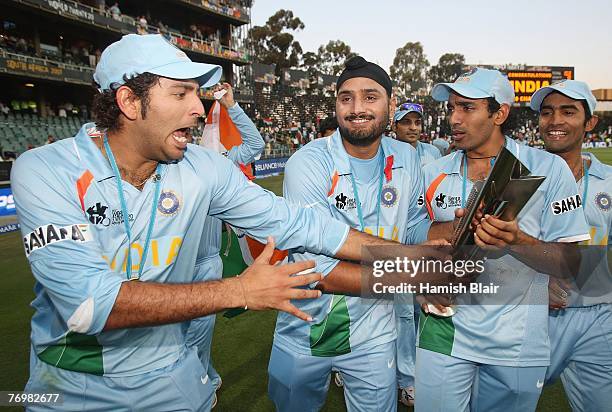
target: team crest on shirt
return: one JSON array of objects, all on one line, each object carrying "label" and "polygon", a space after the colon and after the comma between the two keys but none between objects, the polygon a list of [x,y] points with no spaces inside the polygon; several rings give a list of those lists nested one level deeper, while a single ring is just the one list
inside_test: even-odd
[{"label": "team crest on shirt", "polygon": [[180,209],[181,204],[179,198],[174,192],[170,191],[163,191],[160,196],[158,203],[157,208],[160,213],[165,216],[173,216],[177,214]]},{"label": "team crest on shirt", "polygon": [[350,198],[342,192],[337,195],[336,195],[334,199],[335,201],[335,205],[338,210],[349,210],[356,209],[356,201],[354,198]]},{"label": "team crest on shirt", "polygon": [[601,210],[606,212],[610,210],[611,204],[612,203],[610,195],[607,193],[601,192],[596,194],[595,198],[595,202],[596,204]]},{"label": "team crest on shirt", "polygon": [[399,197],[398,190],[394,187],[390,185],[386,185],[388,186],[384,186],[381,192],[381,204],[386,207],[390,208],[396,205]]}]

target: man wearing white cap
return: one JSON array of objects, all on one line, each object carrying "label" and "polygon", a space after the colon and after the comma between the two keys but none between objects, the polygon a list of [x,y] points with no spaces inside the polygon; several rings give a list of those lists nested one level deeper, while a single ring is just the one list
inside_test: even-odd
[{"label": "man wearing white cap", "polygon": [[[482,295],[458,296],[455,314],[447,312],[450,316],[423,315],[420,320],[416,375],[416,411],[488,411],[493,410],[526,411],[535,409],[541,390],[550,356],[547,332],[548,311],[545,299],[547,288],[547,275],[529,272],[523,261],[527,256],[521,255],[512,254],[488,258],[485,276],[501,285],[504,290],[517,292],[501,294],[492,299]],[[433,222],[449,222],[431,226],[430,236],[448,238],[452,235],[456,209],[464,207],[474,182],[486,178],[500,150],[505,146],[535,175],[547,177],[516,220],[506,221],[487,215],[478,220],[474,236],[477,246],[505,247],[512,245],[533,245],[533,254],[542,253],[542,247],[552,242],[576,242],[590,238],[582,212],[575,207],[561,213],[554,213],[550,205],[557,201],[577,197],[577,188],[569,170],[560,158],[535,149],[517,145],[515,141],[505,136],[510,108],[514,101],[514,92],[509,82],[499,71],[476,68],[462,75],[453,83],[439,83],[431,90],[434,100],[448,102],[449,121],[457,151],[425,166],[425,205]]]},{"label": "man wearing white cap", "polygon": [[[191,62],[185,54],[158,35],[126,35],[105,50],[93,76],[101,92],[95,96],[93,110],[97,123],[85,124],[76,136],[24,153],[13,166],[11,180],[26,253],[36,281],[32,329],[31,372],[26,392],[61,393],[63,404],[27,406],[31,411],[49,407],[61,410],[210,410],[214,388],[194,350],[185,347],[184,322],[229,308],[244,307],[259,310],[274,308],[310,321],[311,317],[293,306],[291,299],[317,298],[321,291],[299,288],[322,279],[318,273],[294,277],[289,275],[314,267],[313,261],[274,267],[268,264],[276,239],[280,247],[360,261],[362,244],[381,244],[376,238],[350,230],[348,226],[309,209],[295,207],[248,181],[231,161],[212,151],[187,144],[186,132],[204,112],[197,90],[215,84],[222,74],[219,66]],[[257,240],[269,242],[261,256],[238,278],[192,283],[206,216],[217,217],[244,229]]]},{"label": "man wearing white cap", "polygon": [[612,214],[611,210],[612,167],[602,163],[591,153],[581,153],[582,145],[586,133],[592,131],[599,120],[594,114],[596,100],[587,84],[580,81],[566,80],[540,89],[533,94],[530,107],[539,113],[540,133],[548,151],[556,154],[564,159],[572,171],[581,195],[583,211],[590,229],[591,239],[584,244],[582,261],[592,267],[583,269],[577,281],[565,285],[551,278],[549,288],[553,306],[549,319],[549,330],[551,345],[551,362],[546,375],[547,383],[561,377],[572,409],[576,411],[602,411],[610,407],[612,400],[612,279],[608,262],[609,246],[612,236]]}]

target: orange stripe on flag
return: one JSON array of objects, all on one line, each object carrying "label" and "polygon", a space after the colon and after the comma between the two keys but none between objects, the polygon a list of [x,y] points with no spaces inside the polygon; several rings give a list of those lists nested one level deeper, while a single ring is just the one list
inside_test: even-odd
[{"label": "orange stripe on flag", "polygon": [[82,210],[85,211],[84,202],[84,198],[91,183],[93,179],[92,173],[87,169],[76,182],[77,191]]},{"label": "orange stripe on flag", "polygon": [[433,181],[429,187],[426,192],[426,197],[425,201],[426,207],[428,211],[429,216],[432,221],[434,220],[433,210],[431,206],[431,202],[437,188],[447,175],[442,173]]},{"label": "orange stripe on flag", "polygon": [[[245,236],[251,255],[255,259],[263,252],[265,245],[252,238],[248,236]],[[270,263],[274,264],[285,259],[288,255],[288,252],[286,251],[275,249],[271,258]]]},{"label": "orange stripe on flag", "polygon": [[335,171],[331,179],[331,183],[332,183],[331,187],[327,195],[328,197],[332,195],[334,192],[338,182],[339,178],[338,172],[336,171]]}]

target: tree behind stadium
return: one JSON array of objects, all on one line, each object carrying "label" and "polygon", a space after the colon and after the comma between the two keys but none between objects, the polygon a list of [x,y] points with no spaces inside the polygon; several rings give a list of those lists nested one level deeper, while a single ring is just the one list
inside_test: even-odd
[{"label": "tree behind stadium", "polygon": [[302,52],[302,48],[299,42],[295,40],[293,35],[287,31],[295,31],[304,29],[305,25],[298,17],[295,17],[292,11],[281,9],[269,18],[264,26],[255,26],[250,29],[249,34],[249,39],[256,60],[264,64],[275,64],[275,75],[280,76],[283,70],[297,66],[300,60]]}]

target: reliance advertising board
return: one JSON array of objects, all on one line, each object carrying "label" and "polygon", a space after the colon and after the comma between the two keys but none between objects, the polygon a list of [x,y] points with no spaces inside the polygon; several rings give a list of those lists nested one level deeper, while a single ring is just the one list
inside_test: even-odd
[{"label": "reliance advertising board", "polygon": [[284,158],[279,158],[261,159],[254,162],[254,173],[256,178],[271,176],[280,174],[284,172],[285,165],[289,157],[282,157]]}]

